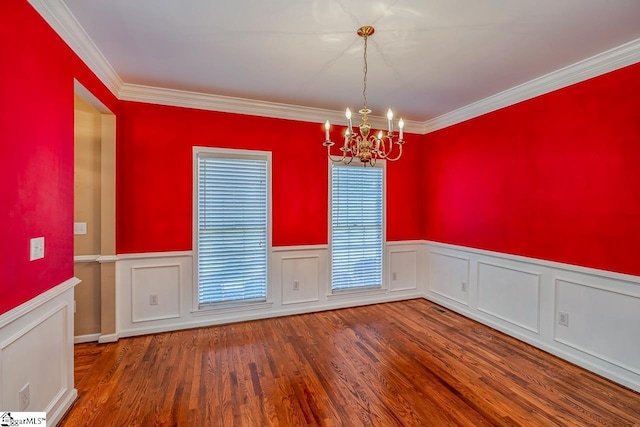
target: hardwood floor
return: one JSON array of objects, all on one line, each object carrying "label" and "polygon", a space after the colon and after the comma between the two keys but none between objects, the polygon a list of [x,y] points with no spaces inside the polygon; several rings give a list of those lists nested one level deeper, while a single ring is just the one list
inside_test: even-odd
[{"label": "hardwood floor", "polygon": [[562,360],[452,312],[439,313],[430,302],[421,299],[130,338],[111,344],[80,344],[75,346],[76,380],[79,398],[60,425],[65,426],[170,426],[420,426],[474,426],[485,425],[510,426],[621,426],[640,425],[640,395]]}]

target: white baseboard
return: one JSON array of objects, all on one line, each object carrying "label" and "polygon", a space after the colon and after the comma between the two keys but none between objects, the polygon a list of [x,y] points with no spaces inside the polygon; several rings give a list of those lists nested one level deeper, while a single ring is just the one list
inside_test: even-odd
[{"label": "white baseboard", "polygon": [[47,424],[52,426],[56,426],[60,423],[75,401],[77,399],[78,395],[77,389],[73,388],[69,393],[65,394],[58,407],[57,410],[47,413]]},{"label": "white baseboard", "polygon": [[88,335],[75,336],[74,339],[74,344],[86,343],[91,342],[96,342],[99,340],[100,334],[86,334]]},{"label": "white baseboard", "polygon": [[202,327],[212,326],[231,323],[279,317],[316,312],[382,303],[420,298],[425,297],[420,293],[410,293],[412,294],[392,295],[388,294],[381,296],[366,298],[359,300],[344,301],[319,305],[284,308],[259,312],[252,311],[249,306],[246,311],[233,314],[228,314],[224,316],[216,316],[214,312],[207,316],[202,316],[200,319],[186,322],[182,321],[176,322],[172,324],[134,328],[121,331],[119,337],[127,337],[158,333]]},{"label": "white baseboard", "polygon": [[120,336],[118,333],[116,333],[112,334],[100,335],[97,341],[101,344],[106,343],[117,342]]}]

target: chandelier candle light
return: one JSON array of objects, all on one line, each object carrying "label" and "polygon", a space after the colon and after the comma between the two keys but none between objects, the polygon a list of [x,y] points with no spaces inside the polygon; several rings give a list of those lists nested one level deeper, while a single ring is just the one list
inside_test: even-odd
[{"label": "chandelier candle light", "polygon": [[[356,33],[364,39],[364,65],[363,108],[358,111],[362,116],[362,120],[359,126],[360,134],[354,131],[352,123],[352,114],[349,108],[346,109],[347,128],[344,139],[344,144],[340,149],[342,156],[336,159],[331,154],[331,147],[336,144],[330,140],[330,121],[325,121],[325,140],[323,144],[327,149],[327,156],[334,162],[351,163],[354,158],[358,158],[364,166],[375,165],[376,160],[381,159],[392,161],[398,160],[402,154],[402,147],[405,142],[403,136],[404,120],[400,119],[398,123],[399,133],[398,141],[394,142],[393,113],[390,108],[387,112],[388,128],[386,134],[381,130],[375,135],[371,134],[371,126],[368,120],[368,115],[373,111],[367,108],[367,99],[366,95],[367,83],[367,40],[375,31],[372,26],[362,26]],[[391,155],[393,151],[397,151],[396,156]],[[398,149],[394,150],[395,145]]]}]

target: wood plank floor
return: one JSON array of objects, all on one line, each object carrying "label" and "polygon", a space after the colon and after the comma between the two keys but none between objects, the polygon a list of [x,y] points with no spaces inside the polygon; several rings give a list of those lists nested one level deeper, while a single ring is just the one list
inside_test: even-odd
[{"label": "wood plank floor", "polygon": [[640,395],[496,331],[449,311],[440,314],[428,300],[414,300],[122,339],[113,344],[80,344],[75,346],[76,380],[79,398],[60,425],[65,426],[308,426],[486,426],[621,426],[640,425]]}]

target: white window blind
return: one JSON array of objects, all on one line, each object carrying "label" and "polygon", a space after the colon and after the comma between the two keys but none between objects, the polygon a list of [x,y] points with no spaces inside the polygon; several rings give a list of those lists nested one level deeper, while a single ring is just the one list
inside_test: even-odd
[{"label": "white window blind", "polygon": [[350,166],[331,164],[331,273],[333,290],[341,290],[365,287],[380,287],[382,283],[383,245],[383,171],[381,167]]},{"label": "white window blind", "polygon": [[217,303],[237,301],[266,301],[267,273],[267,226],[268,222],[267,187],[267,158],[230,158],[208,153],[198,153],[197,190],[197,254],[198,302],[200,307]]}]

